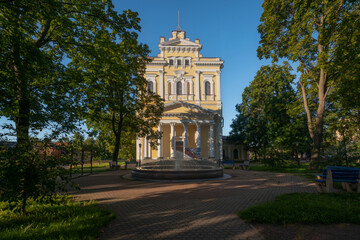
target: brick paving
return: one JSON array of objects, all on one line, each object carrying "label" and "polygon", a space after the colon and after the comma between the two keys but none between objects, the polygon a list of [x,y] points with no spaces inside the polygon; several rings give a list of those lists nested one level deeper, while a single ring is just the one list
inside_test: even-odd
[{"label": "brick paving", "polygon": [[220,180],[185,182],[157,182],[124,180],[121,176],[130,173],[130,171],[117,171],[100,173],[75,180],[81,185],[81,190],[73,194],[80,200],[97,200],[101,206],[115,212],[116,218],[106,227],[101,235],[101,239],[236,239],[265,239],[254,227],[242,221],[236,214],[237,210],[246,208],[257,203],[268,201],[280,194],[295,192],[308,192],[315,193],[316,189],[314,184],[298,176],[288,174],[233,170],[224,171],[234,177],[224,180]]}]

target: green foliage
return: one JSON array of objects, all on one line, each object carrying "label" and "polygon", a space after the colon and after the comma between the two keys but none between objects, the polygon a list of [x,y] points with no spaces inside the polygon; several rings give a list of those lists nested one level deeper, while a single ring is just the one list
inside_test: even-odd
[{"label": "green foliage", "polygon": [[280,162],[291,158],[298,149],[305,151],[309,148],[309,144],[310,140],[306,133],[306,123],[303,115],[293,111],[293,107],[296,102],[296,94],[292,87],[294,76],[290,73],[291,67],[285,62],[283,66],[273,64],[272,66],[262,66],[251,83],[249,87],[245,88],[243,95],[243,102],[235,107],[239,113],[231,125],[232,129],[229,136],[234,140],[244,143],[255,155],[255,161],[260,156],[264,161],[272,166]]},{"label": "green foliage", "polygon": [[360,50],[360,23],[359,19],[360,11],[360,0],[309,1],[303,0],[298,1],[288,0],[266,0],[263,4],[264,11],[261,17],[261,23],[258,28],[261,37],[258,58],[272,58],[274,62],[284,57],[299,64],[298,70],[301,74],[299,81],[303,98],[303,104],[307,117],[309,135],[312,139],[312,165],[319,159],[321,148],[328,96],[333,91],[341,96],[342,105],[351,108],[358,107],[359,84]]},{"label": "green foliage", "polygon": [[94,58],[82,59],[76,62],[73,67],[76,69],[80,68],[84,70],[81,76],[88,87],[84,91],[87,113],[85,116],[88,126],[98,131],[104,136],[106,136],[113,147],[113,161],[117,161],[121,145],[125,146],[121,152],[126,158],[133,157],[135,152],[133,148],[136,135],[140,137],[147,136],[154,140],[160,138],[160,133],[155,130],[163,111],[163,101],[160,96],[146,90],[145,68],[146,64],[150,61],[147,57],[150,51],[146,45],[138,43],[137,38],[137,34],[133,33],[122,36],[120,43],[114,42],[110,33],[106,34],[102,34],[102,44],[93,49],[100,58]]},{"label": "green foliage", "polygon": [[[148,47],[137,43],[137,33],[140,29],[138,14],[129,10],[119,14],[115,11],[111,0],[56,1],[52,0],[36,1],[0,1],[0,115],[15,123],[6,126],[17,139],[16,149],[5,150],[5,156],[1,158],[0,170],[1,188],[2,193],[5,197],[22,199],[24,212],[27,198],[42,195],[53,194],[59,183],[64,183],[62,178],[64,169],[59,166],[66,163],[73,163],[76,145],[69,144],[68,158],[63,161],[40,155],[30,138],[30,133],[35,134],[44,129],[52,130],[51,139],[58,139],[59,135],[64,135],[75,130],[76,125],[88,110],[94,109],[91,97],[96,101],[102,101],[101,95],[92,94],[99,88],[101,94],[106,92],[104,86],[110,86],[120,91],[125,96],[137,93],[137,89],[145,80],[134,82],[141,74],[141,68],[146,60],[144,56],[148,51]],[[113,100],[121,101],[121,95],[113,95]],[[126,100],[122,106],[135,105],[130,101]],[[80,144],[82,153],[84,149],[83,139]],[[102,111],[96,122],[101,122]],[[135,103],[145,107],[145,102]],[[105,106],[113,102],[104,102]],[[98,106],[104,109],[104,104]],[[112,91],[105,93],[111,95]]]},{"label": "green foliage", "polygon": [[260,204],[238,212],[238,215],[244,220],[248,222],[282,224],[292,224],[296,223],[315,224],[357,223],[358,225],[360,222],[360,193],[354,193],[351,194],[347,193],[338,194],[332,193],[320,194],[298,193],[291,193],[293,194],[288,194],[277,196],[274,201]]},{"label": "green foliage", "polygon": [[0,202],[0,239],[74,239],[97,239],[100,234],[100,229],[112,219],[116,216],[112,213],[96,206],[95,202],[77,202],[61,197],[56,197],[52,202],[42,203],[29,199],[28,211],[25,215],[13,210],[14,203],[10,202]]},{"label": "green foliage", "polygon": [[10,201],[16,201],[21,198],[20,205],[22,211],[26,211],[26,205],[27,199],[31,197],[40,199],[49,197],[61,191],[66,191],[66,187],[70,182],[68,171],[64,168],[62,166],[67,164],[68,160],[65,155],[55,156],[49,155],[48,149],[55,147],[62,149],[65,153],[66,149],[66,145],[58,145],[54,146],[50,142],[32,142],[33,147],[31,151],[24,151],[24,153],[20,155],[15,152],[22,149],[19,148],[12,148],[5,151],[0,155],[0,188],[1,198]]}]

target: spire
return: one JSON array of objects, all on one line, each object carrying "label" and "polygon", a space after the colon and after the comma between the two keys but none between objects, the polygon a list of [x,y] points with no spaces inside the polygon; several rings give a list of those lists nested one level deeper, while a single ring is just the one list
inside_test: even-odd
[{"label": "spire", "polygon": [[180,26],[179,13],[179,9],[178,12],[178,24],[177,31],[182,31]]}]

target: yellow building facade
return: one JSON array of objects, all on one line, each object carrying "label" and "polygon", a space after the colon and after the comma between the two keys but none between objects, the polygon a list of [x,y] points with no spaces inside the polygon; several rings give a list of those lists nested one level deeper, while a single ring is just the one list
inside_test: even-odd
[{"label": "yellow building facade", "polygon": [[237,162],[239,162],[249,160],[249,154],[248,150],[244,147],[244,145],[234,142],[231,141],[227,136],[223,136],[223,160],[231,160]]},{"label": "yellow building facade", "polygon": [[223,67],[223,61],[217,57],[203,57],[200,53],[202,46],[199,39],[192,41],[186,37],[186,32],[179,29],[172,32],[172,36],[166,41],[164,37],[160,37],[159,49],[161,53],[156,57],[151,57],[152,61],[146,66],[146,76],[148,90],[155,92],[165,100],[165,108],[157,130],[162,131],[162,137],[159,141],[159,146],[155,149],[151,148],[150,141],[145,138],[138,138],[136,154],[137,160],[156,159],[172,159],[176,158],[187,159],[215,159],[222,160],[222,129],[223,125],[221,93],[221,70]]}]

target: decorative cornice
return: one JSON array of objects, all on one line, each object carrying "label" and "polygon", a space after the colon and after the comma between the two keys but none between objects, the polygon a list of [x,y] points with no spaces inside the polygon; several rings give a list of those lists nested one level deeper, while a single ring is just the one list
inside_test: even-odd
[{"label": "decorative cornice", "polygon": [[147,64],[147,66],[152,65],[159,65],[163,66],[166,65],[166,61],[164,60],[153,60]]},{"label": "decorative cornice", "polygon": [[216,65],[221,66],[223,65],[223,61],[193,61],[193,64],[200,66],[212,66]]},{"label": "decorative cornice", "polygon": [[187,118],[191,118],[189,119],[196,117],[213,117],[218,114],[210,113],[165,113],[161,116],[166,117],[172,117]]}]

